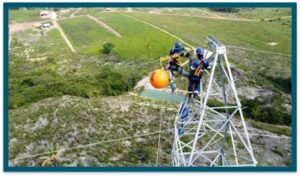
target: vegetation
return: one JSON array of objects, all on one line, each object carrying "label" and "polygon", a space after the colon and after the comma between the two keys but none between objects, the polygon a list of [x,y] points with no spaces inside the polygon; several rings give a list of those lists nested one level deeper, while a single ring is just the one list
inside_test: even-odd
[{"label": "vegetation", "polygon": [[260,122],[261,121],[250,120],[249,122],[251,126],[253,126],[255,128],[264,130],[280,135],[292,136],[292,132],[291,127],[287,126],[282,126],[276,125]]},{"label": "vegetation", "polygon": [[286,106],[288,103],[285,98],[281,95],[277,94],[269,97],[257,97],[253,100],[249,99],[242,99],[241,102],[246,108],[244,110],[245,116],[252,119],[263,122],[273,124],[278,124],[291,125],[291,116],[290,111]]},{"label": "vegetation", "polygon": [[[289,54],[291,53],[291,32],[290,27],[277,23],[273,23],[257,21],[238,21],[222,20],[206,19],[194,17],[174,16],[168,16],[156,14],[156,15],[149,14],[133,13],[129,14],[139,18],[156,25],[183,38],[184,39],[195,46],[206,46],[206,37],[211,34],[227,45],[231,45],[269,51],[278,52]],[[274,46],[268,45],[269,41],[273,41],[280,44]],[[220,33],[220,28],[222,30]],[[198,30],[201,29],[201,32]]]},{"label": "vegetation", "polygon": [[[43,153],[46,152],[50,154],[41,158],[39,156],[19,161],[17,165],[29,166],[42,165],[43,161],[48,159],[45,165],[49,166],[54,165],[58,161],[59,166],[71,166],[75,164],[79,166],[153,166],[156,162],[156,154],[157,150],[158,134],[148,135],[137,137],[134,136],[156,132],[159,130],[158,125],[160,111],[162,107],[175,108],[178,106],[173,103],[165,104],[164,102],[146,99],[140,97],[127,95],[113,97],[106,97],[84,98],[72,96],[53,97],[39,101],[31,106],[10,110],[9,126],[10,144],[9,156],[11,160],[21,154]],[[171,162],[172,131],[161,133],[161,146],[163,146],[163,151],[161,149],[160,166],[169,166]],[[177,112],[165,109],[161,130],[164,131],[173,128],[173,118]],[[81,148],[65,151],[58,150],[93,143],[101,141],[104,143],[85,148]],[[105,141],[127,137],[127,140],[117,140],[113,142],[106,142]],[[149,103],[150,106],[145,107],[143,103]],[[25,146],[30,146],[28,151]],[[58,158],[56,153],[60,153]],[[153,107],[154,104],[159,107]]]},{"label": "vegetation", "polygon": [[237,13],[241,10],[238,8],[210,8],[211,10],[219,12],[233,13]]},{"label": "vegetation", "polygon": [[[269,19],[274,18],[291,16],[291,9],[287,8],[250,8],[241,8],[239,13],[236,13],[235,15],[241,18],[254,19]],[[228,14],[223,14],[226,15]]]},{"label": "vegetation", "polygon": [[276,86],[276,88],[288,94],[292,94],[291,93],[292,88],[291,77],[279,77],[269,76],[265,74],[259,73],[260,76],[265,78],[266,80],[270,81],[271,84],[275,86]]},{"label": "vegetation", "polygon": [[84,97],[90,97],[104,95],[109,96],[113,96],[121,94],[128,91],[132,90],[138,80],[142,79],[142,74],[135,73],[134,70],[114,70],[107,67],[99,68],[98,74],[90,75],[82,75],[78,76],[72,75],[61,77],[54,75],[44,76],[37,80],[30,78],[25,79],[18,82],[14,82],[13,87],[25,87],[19,91],[19,90],[10,92],[9,100],[9,108],[17,108],[26,104],[34,102],[44,98],[50,97],[54,97],[64,95],[74,95]]},{"label": "vegetation", "polygon": [[121,33],[122,37],[112,41],[115,45],[113,53],[117,56],[122,59],[130,60],[138,58],[144,58],[148,60],[152,60],[157,59],[162,55],[168,54],[168,52],[174,44],[176,40],[175,38],[169,35],[164,33],[159,30],[149,26],[149,25],[142,23],[131,18],[118,13],[100,13],[93,16],[97,17],[100,20],[104,22],[120,33]]},{"label": "vegetation", "polygon": [[11,9],[9,12],[9,21],[11,22],[13,21],[17,23],[24,22],[36,21],[41,20],[40,15],[39,17],[39,12],[42,10],[38,8],[33,8],[35,9]]},{"label": "vegetation", "polygon": [[84,17],[79,17],[77,18],[59,21],[59,25],[60,25],[67,36],[68,38],[75,47],[75,49],[79,50],[81,53],[89,55],[93,55],[98,54],[100,49],[103,44],[111,40],[112,39],[116,38],[115,36],[99,26],[99,25],[92,20],[87,17],[83,16]]},{"label": "vegetation", "polygon": [[43,156],[39,158],[44,160],[41,165],[44,167],[47,166],[58,166],[59,164],[58,165],[59,155],[59,150],[57,142],[54,148],[49,148],[48,151],[48,156]]},{"label": "vegetation", "polygon": [[114,44],[113,44],[109,42],[110,43],[107,43],[103,44],[103,48],[102,53],[105,54],[110,54],[111,53],[113,48],[114,48]]}]

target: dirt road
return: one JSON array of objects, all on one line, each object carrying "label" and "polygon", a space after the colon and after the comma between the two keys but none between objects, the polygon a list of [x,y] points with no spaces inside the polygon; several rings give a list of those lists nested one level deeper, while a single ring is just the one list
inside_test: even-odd
[{"label": "dirt road", "polygon": [[52,22],[55,28],[56,27],[58,29],[65,42],[68,46],[72,52],[76,52],[76,51],[69,40],[68,39],[59,25],[56,20],[53,20]]},{"label": "dirt road", "polygon": [[86,15],[87,17],[91,19],[97,23],[102,27],[104,28],[109,32],[120,38],[122,37],[122,35],[113,29],[109,26],[103,22],[94,17],[90,15]]},{"label": "dirt road", "polygon": [[70,17],[74,17],[76,13],[80,11],[82,8],[79,8],[71,14]]}]

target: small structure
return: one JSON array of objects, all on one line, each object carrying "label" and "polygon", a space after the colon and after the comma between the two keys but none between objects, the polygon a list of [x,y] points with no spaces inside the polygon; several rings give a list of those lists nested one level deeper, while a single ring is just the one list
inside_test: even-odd
[{"label": "small structure", "polygon": [[40,17],[44,18],[48,18],[49,16],[49,11],[43,10],[44,11],[40,11]]},{"label": "small structure", "polygon": [[41,28],[42,29],[46,30],[47,29],[51,29],[52,28],[52,24],[50,23],[44,23],[40,26]]},{"label": "small structure", "polygon": [[112,8],[106,8],[103,10],[108,11],[112,11]]}]

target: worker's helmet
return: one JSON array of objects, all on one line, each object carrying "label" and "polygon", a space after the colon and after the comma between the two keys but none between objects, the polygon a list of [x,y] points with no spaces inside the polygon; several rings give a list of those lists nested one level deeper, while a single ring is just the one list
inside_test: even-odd
[{"label": "worker's helmet", "polygon": [[175,49],[182,49],[183,47],[182,48],[182,43],[178,41],[175,43]]},{"label": "worker's helmet", "polygon": [[169,83],[170,79],[168,74],[165,70],[161,69],[158,69],[154,71],[150,74],[150,77],[149,75],[151,85],[155,88],[157,88],[157,89],[166,87]]},{"label": "worker's helmet", "polygon": [[203,52],[203,48],[197,48],[196,51],[197,56],[198,55],[202,55],[203,57],[204,50]]}]

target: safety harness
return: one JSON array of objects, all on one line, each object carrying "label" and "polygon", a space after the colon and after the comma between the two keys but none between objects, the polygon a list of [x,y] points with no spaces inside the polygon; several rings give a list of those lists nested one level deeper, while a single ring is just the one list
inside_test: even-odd
[{"label": "safety harness", "polygon": [[200,77],[202,72],[201,71],[203,67],[204,64],[202,60],[199,65],[194,72],[194,74],[192,75],[199,77]]}]

